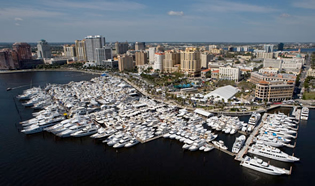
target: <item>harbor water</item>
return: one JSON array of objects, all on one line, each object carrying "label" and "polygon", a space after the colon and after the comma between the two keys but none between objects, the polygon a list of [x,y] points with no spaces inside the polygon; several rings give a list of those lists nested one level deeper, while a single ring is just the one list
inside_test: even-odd
[{"label": "harbor water", "polygon": [[[0,104],[1,108],[0,117],[0,184],[5,185],[315,185],[313,177],[315,161],[313,157],[315,150],[315,109],[310,109],[309,121],[301,121],[296,142],[296,149],[282,148],[285,152],[299,157],[301,161],[293,164],[270,161],[274,165],[288,169],[292,166],[292,175],[278,176],[271,176],[242,167],[233,157],[216,149],[209,152],[197,152],[183,151],[181,143],[175,140],[160,138],[144,144],[139,144],[131,148],[117,150],[89,137],[61,139],[50,133],[44,132],[31,135],[26,135],[20,132],[19,122],[32,118],[33,109],[24,107],[15,97],[31,86],[39,86],[43,87],[48,83],[56,83],[63,84],[72,81],[89,80],[97,75],[74,72],[30,72],[24,73],[0,74]],[[219,133],[218,139],[223,140],[230,151],[236,137],[241,134],[229,135]],[[291,108],[282,108],[270,111],[271,113],[280,111],[289,115]],[[247,121],[249,117],[240,117],[241,120]],[[6,91],[7,87],[11,87],[12,91]]]}]

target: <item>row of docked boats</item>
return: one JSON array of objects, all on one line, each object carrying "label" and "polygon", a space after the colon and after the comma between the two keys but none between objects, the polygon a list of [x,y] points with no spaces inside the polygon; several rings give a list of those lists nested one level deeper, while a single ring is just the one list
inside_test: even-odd
[{"label": "row of docked boats", "polygon": [[260,129],[259,134],[255,139],[255,143],[249,147],[248,152],[254,156],[254,158],[247,156],[243,159],[240,165],[260,172],[272,175],[278,175],[289,174],[289,171],[285,170],[285,169],[274,166],[269,163],[265,162],[261,159],[260,159],[255,156],[259,156],[283,162],[296,162],[300,160],[299,158],[289,155],[283,151],[278,148],[285,146],[291,142],[291,140],[296,138],[297,129],[296,127],[298,123],[294,118],[287,116],[282,113],[278,113],[276,114],[268,114],[267,118],[263,121],[263,125]]}]

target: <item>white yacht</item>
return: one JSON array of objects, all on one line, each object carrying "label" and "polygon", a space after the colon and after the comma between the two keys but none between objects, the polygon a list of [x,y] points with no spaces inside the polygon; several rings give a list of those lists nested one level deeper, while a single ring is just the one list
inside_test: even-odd
[{"label": "white yacht", "polygon": [[282,175],[286,173],[283,169],[279,168],[269,164],[269,163],[262,161],[262,160],[255,157],[253,158],[249,158],[251,157],[246,156],[242,162],[239,164],[241,165],[248,168],[264,173],[272,175]]},{"label": "white yacht", "polygon": [[72,137],[81,137],[91,135],[96,133],[97,131],[97,127],[95,126],[90,126],[83,128],[84,129],[78,131],[71,134]]},{"label": "white yacht", "polygon": [[244,135],[240,135],[242,136],[237,137],[233,145],[232,150],[233,153],[238,153],[243,146],[245,142],[246,138]]},{"label": "white yacht", "polygon": [[283,152],[279,149],[271,146],[269,146],[262,144],[255,144],[251,146],[248,151],[249,153],[265,157],[280,161],[287,162],[293,162],[301,160],[297,157],[291,156]]},{"label": "white yacht", "polygon": [[227,150],[227,147],[225,146],[223,141],[221,140],[217,141],[212,141],[213,144],[219,148],[225,150]]},{"label": "white yacht", "polygon": [[261,116],[261,114],[259,113],[253,112],[248,122],[248,124],[255,125],[253,126],[257,125],[259,120],[260,120]]},{"label": "white yacht", "polygon": [[129,142],[125,144],[125,147],[131,147],[139,143],[139,141],[137,139],[133,138],[129,141]]},{"label": "white yacht", "polygon": [[308,120],[309,110],[309,108],[307,107],[303,107],[301,111],[301,120]]}]

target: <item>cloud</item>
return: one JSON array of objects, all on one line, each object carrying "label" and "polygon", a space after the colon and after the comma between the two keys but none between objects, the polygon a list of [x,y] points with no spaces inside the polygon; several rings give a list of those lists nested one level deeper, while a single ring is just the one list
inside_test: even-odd
[{"label": "cloud", "polygon": [[173,16],[183,16],[184,14],[184,12],[182,11],[176,11],[178,12],[174,11],[170,11],[169,10],[168,15]]},{"label": "cloud", "polygon": [[23,19],[18,17],[17,18],[16,16],[15,21],[23,21]]},{"label": "cloud", "polygon": [[64,15],[63,13],[54,11],[49,11],[32,8],[3,8],[5,9],[0,9],[1,11],[1,17],[4,18],[10,17],[9,18],[15,17],[13,18],[17,21],[19,21],[23,20],[19,17],[40,17],[38,18],[47,17],[54,17]]},{"label": "cloud", "polygon": [[221,0],[223,1],[213,1],[209,0],[211,1],[205,1],[202,3],[198,3],[193,5],[196,10],[206,12],[212,11],[215,12],[246,12],[261,13],[265,13],[277,11],[279,10],[268,7],[255,5],[250,4],[233,2],[227,1]]},{"label": "cloud", "polygon": [[79,9],[90,9],[97,10],[116,11],[120,11],[135,10],[144,9],[146,6],[142,4],[134,2],[122,1],[97,1],[93,0],[86,2],[71,2],[63,0],[56,0],[52,1],[48,0],[41,0],[43,1],[39,1],[44,5],[50,7],[62,8]]},{"label": "cloud", "polygon": [[315,9],[315,1],[311,0],[298,0],[300,1],[296,1],[292,3],[292,6],[295,7],[300,8],[311,9]]},{"label": "cloud", "polygon": [[20,26],[20,24],[19,23],[15,23],[16,26]]},{"label": "cloud", "polygon": [[290,17],[290,15],[286,13],[284,13],[279,16],[282,18],[286,18]]}]

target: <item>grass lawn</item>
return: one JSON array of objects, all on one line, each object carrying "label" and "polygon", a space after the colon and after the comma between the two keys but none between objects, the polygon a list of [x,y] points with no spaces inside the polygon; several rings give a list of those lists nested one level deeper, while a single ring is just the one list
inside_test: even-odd
[{"label": "grass lawn", "polygon": [[311,92],[307,93],[309,92],[304,92],[303,97],[304,100],[314,100],[315,98],[315,92]]}]

